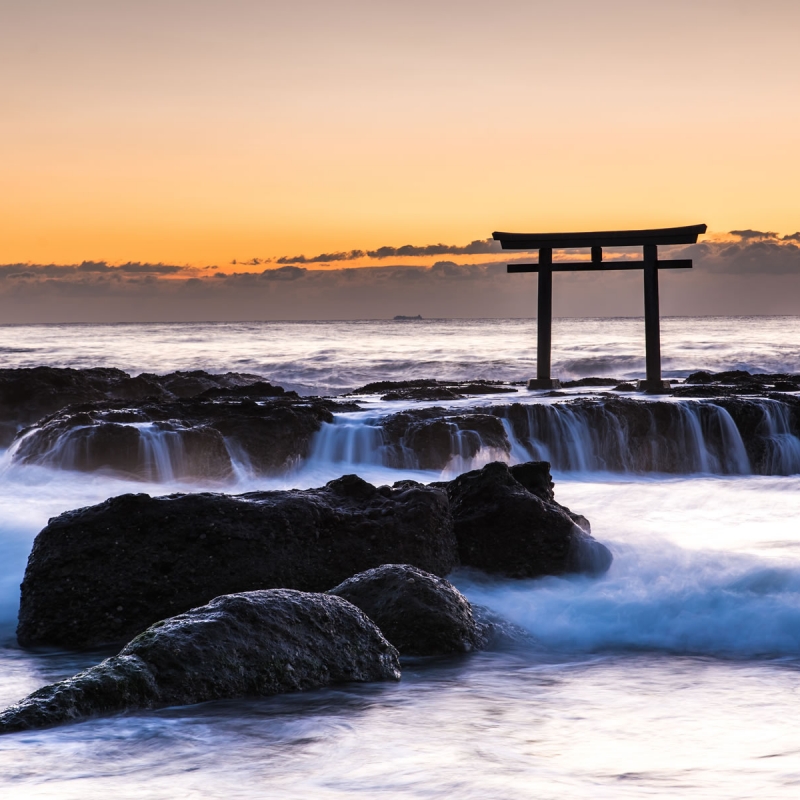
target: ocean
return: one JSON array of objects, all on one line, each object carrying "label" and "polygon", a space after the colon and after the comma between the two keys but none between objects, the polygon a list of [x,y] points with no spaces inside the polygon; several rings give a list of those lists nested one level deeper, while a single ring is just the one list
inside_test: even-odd
[{"label": "ocean", "polygon": [[[0,738],[0,795],[4,798],[504,798],[794,798],[800,790],[800,465],[798,437],[776,429],[780,467],[757,474],[733,447],[727,454],[706,453],[704,440],[692,440],[698,451],[681,473],[608,467],[589,451],[590,433],[566,424],[562,432],[576,455],[553,460],[556,500],[589,518],[595,538],[609,546],[615,558],[608,574],[509,581],[459,571],[450,578],[473,601],[512,622],[519,634],[500,648],[457,658],[407,661],[398,684],[353,685],[265,699],[247,699],[125,714]],[[2,366],[114,366],[132,373],[198,369],[255,373],[302,394],[337,395],[372,381],[423,378],[522,381],[535,374],[535,320],[358,321],[354,322],[60,325],[0,326]],[[208,481],[178,479],[164,471],[156,481],[13,463],[8,452],[0,457],[0,706],[11,704],[37,688],[95,663],[107,654],[24,650],[14,642],[19,586],[33,539],[51,516],[126,492],[160,494],[209,488]],[[696,369],[800,373],[800,317],[736,318],[665,318],[662,323],[664,377],[681,379]],[[388,467],[376,454],[374,420],[410,404],[367,397],[360,415],[341,415],[319,434],[308,459],[268,479],[238,468],[220,491],[317,486],[348,471],[380,484],[408,477],[427,482],[454,475],[498,457],[495,451],[452,460],[443,471]],[[644,377],[644,339],[642,319],[555,320],[552,374],[566,379],[590,376]],[[451,405],[556,403],[518,387],[519,392],[457,401]],[[507,460],[524,460],[524,450],[513,448]]]}]

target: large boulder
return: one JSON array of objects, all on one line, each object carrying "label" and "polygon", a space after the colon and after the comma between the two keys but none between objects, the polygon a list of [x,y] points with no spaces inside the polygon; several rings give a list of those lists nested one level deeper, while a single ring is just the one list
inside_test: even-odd
[{"label": "large boulder", "polygon": [[221,596],[201,607],[154,624],[129,643],[117,656],[111,657],[69,679],[44,687],[0,714],[0,733],[38,728],[114,712],[249,696],[266,696],[321,687],[340,682],[398,680],[401,676],[396,652],[370,620],[354,606],[339,597],[286,590],[271,590]]},{"label": "large boulder", "polygon": [[493,462],[480,469],[463,474],[447,484],[461,564],[491,573],[499,573],[516,578],[527,578],[573,572],[599,574],[608,570],[613,557],[606,547],[598,542],[571,517],[568,510],[528,489],[523,482],[531,482],[532,488],[547,495],[541,479],[536,480],[537,468],[510,468],[505,463]]},{"label": "large boulder", "polygon": [[409,565],[386,564],[351,577],[329,592],[345,599],[357,606],[373,621],[401,655],[426,656],[472,651],[486,645],[486,627],[476,622],[469,601],[447,580]]},{"label": "large boulder", "polygon": [[205,603],[218,595],[259,589],[286,588],[322,592],[356,573],[387,563],[408,563],[438,575],[445,575],[457,565],[457,549],[445,491],[408,481],[377,488],[350,474],[317,489],[257,492],[236,496],[209,493],[181,494],[153,498],[145,494],[127,494],[55,517],[36,537],[21,588],[18,640],[24,645],[48,644],[76,648],[126,641],[156,621]]}]

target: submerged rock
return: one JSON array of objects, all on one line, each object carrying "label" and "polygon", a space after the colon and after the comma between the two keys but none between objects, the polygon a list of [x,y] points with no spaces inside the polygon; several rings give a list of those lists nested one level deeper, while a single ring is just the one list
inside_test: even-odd
[{"label": "submerged rock", "polygon": [[352,602],[371,618],[401,655],[427,656],[469,651],[482,648],[486,643],[486,628],[476,622],[469,602],[452,584],[442,578],[408,565],[386,564],[353,576],[328,592]]},{"label": "submerged rock", "polygon": [[445,575],[457,565],[457,549],[445,491],[408,481],[378,489],[351,474],[318,489],[258,492],[235,496],[207,493],[173,495],[153,498],[145,494],[125,494],[95,506],[67,512],[51,520],[35,539],[21,588],[18,640],[24,645],[48,644],[76,648],[123,642],[156,621],[205,603],[218,595],[259,589],[286,588],[322,592],[358,572],[387,563],[408,563],[438,575]]},{"label": "submerged rock", "polygon": [[[449,483],[447,489],[450,500],[461,564],[491,573],[500,573],[517,579],[574,572],[600,574],[608,570],[613,558],[608,548],[598,542],[572,519],[569,511],[553,501],[546,500],[526,487],[503,462],[493,462],[482,469],[463,474]],[[524,470],[518,470],[521,481],[530,482]]]},{"label": "submerged rock", "polygon": [[239,697],[262,696],[312,689],[343,682],[397,680],[401,677],[396,651],[367,616],[340,597],[286,590],[273,590],[224,595],[207,604],[154,624],[130,642],[119,654],[64,681],[46,686],[0,714],[0,733],[39,728],[102,714]]}]

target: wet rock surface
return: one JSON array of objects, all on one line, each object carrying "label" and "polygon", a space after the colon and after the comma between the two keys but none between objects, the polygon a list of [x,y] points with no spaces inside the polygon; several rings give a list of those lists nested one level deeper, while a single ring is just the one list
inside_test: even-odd
[{"label": "wet rock surface", "polygon": [[502,423],[497,416],[481,413],[480,409],[463,413],[448,411],[441,408],[414,409],[387,416],[381,423],[389,453],[390,466],[436,470],[443,470],[454,456],[471,460],[482,448],[489,448],[497,454],[510,453],[510,444]]},{"label": "wet rock surface", "polygon": [[613,387],[623,382],[620,379],[607,377],[588,377],[574,380],[561,381],[562,388],[577,388],[598,386],[603,387]]},{"label": "wet rock surface", "polygon": [[377,488],[350,474],[317,489],[263,492],[233,496],[209,493],[179,494],[154,498],[144,494],[118,496],[98,505],[68,512],[51,520],[34,541],[21,589],[18,640],[24,645],[50,644],[76,649],[123,642],[156,621],[200,605],[221,594],[275,588],[324,591],[356,573],[387,563],[408,563],[438,575],[447,575],[457,564],[457,548],[445,491],[408,481]]},{"label": "wet rock surface", "polygon": [[100,401],[104,399],[142,400],[146,398],[165,400],[193,397],[213,389],[233,389],[264,381],[263,376],[231,372],[217,375],[203,371],[175,372],[164,375],[144,373],[134,378],[121,370],[110,368],[76,369],[41,366],[32,368],[0,369],[0,446],[8,446],[19,429],[30,425],[70,405]]},{"label": "wet rock surface", "polygon": [[[301,400],[279,395],[257,401],[249,397],[242,399],[210,399],[205,397],[170,401],[104,401],[74,405],[46,418],[22,434],[12,457],[15,462],[86,471],[109,469],[147,480],[194,479],[225,480],[233,474],[232,456],[255,474],[269,474],[285,470],[307,456],[312,438],[324,422],[333,421],[332,411],[353,407],[315,398]],[[266,384],[254,384],[256,396],[263,398]],[[215,388],[214,397],[228,390]],[[236,392],[245,393],[250,387],[241,387]]]},{"label": "wet rock surface", "polygon": [[355,604],[372,620],[401,655],[426,656],[472,651],[484,647],[487,640],[486,627],[476,622],[470,603],[454,586],[445,579],[408,565],[386,564],[353,576],[328,592]]},{"label": "wet rock surface", "polygon": [[742,370],[736,370],[713,373],[701,370],[690,374],[681,386],[674,387],[673,394],[680,397],[719,397],[743,395],[767,395],[772,392],[793,392],[800,391],[800,374],[774,373],[752,373]]},{"label": "wet rock surface", "polygon": [[428,379],[405,381],[384,381],[371,383],[350,392],[354,395],[373,394],[381,394],[381,400],[407,400],[430,401],[461,399],[467,396],[513,392],[518,391],[511,384],[504,382],[492,382],[484,380],[448,382]]},{"label": "wet rock surface", "polygon": [[517,579],[576,572],[600,574],[609,569],[612,559],[610,551],[594,539],[570,517],[570,512],[553,501],[548,501],[526,488],[527,475],[519,469],[520,482],[503,462],[493,462],[482,469],[465,473],[447,484],[461,564],[491,573],[500,573]]},{"label": "wet rock surface", "polygon": [[239,697],[264,696],[312,689],[343,682],[396,680],[401,677],[397,654],[372,621],[356,607],[337,596],[279,589],[226,595],[213,599],[208,604],[158,622],[136,637],[117,655],[66,680],[46,686],[0,714],[0,733],[40,728],[102,714]]}]

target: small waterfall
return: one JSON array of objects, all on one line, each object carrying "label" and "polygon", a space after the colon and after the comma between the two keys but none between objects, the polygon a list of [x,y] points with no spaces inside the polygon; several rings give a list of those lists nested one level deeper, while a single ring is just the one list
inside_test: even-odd
[{"label": "small waterfall", "polygon": [[429,429],[430,437],[422,441],[411,434],[390,439],[383,425],[384,418],[355,419],[344,415],[335,415],[333,423],[324,423],[312,441],[308,464],[338,464],[343,468],[369,465],[403,469],[426,469],[441,471],[443,475],[457,474],[480,467],[491,461],[510,459],[507,449],[485,443],[480,433],[451,421],[434,420]]},{"label": "small waterfall", "polygon": [[712,473],[711,460],[703,433],[701,421],[696,409],[696,404],[681,404],[677,405],[680,415],[681,434],[680,439],[687,458],[687,472]]},{"label": "small waterfall", "polygon": [[788,407],[775,401],[747,401],[749,408],[763,407],[764,435],[769,455],[754,462],[748,448],[757,449],[757,442],[747,445],[734,417],[723,405],[709,401],[649,402],[593,400],[551,404],[514,405],[495,409],[502,416],[515,461],[525,458],[548,460],[555,470],[570,472],[606,471],[639,473],[654,472],[681,474],[703,473],[710,474],[789,474],[800,471],[800,439],[792,433]]},{"label": "small waterfall", "polygon": [[253,464],[250,456],[247,451],[238,440],[233,437],[224,437],[224,443],[231,465],[234,477],[239,481],[250,480],[258,476],[258,471]]},{"label": "small waterfall", "polygon": [[538,458],[532,454],[531,449],[518,439],[512,425],[509,420],[505,418],[500,419],[511,447],[510,452],[510,463],[523,463],[530,460],[546,460],[548,459]]},{"label": "small waterfall", "polygon": [[312,441],[308,461],[314,463],[352,465],[388,465],[389,457],[388,449],[385,445],[383,429],[373,420],[366,421],[349,419],[341,415],[335,415],[333,423],[324,422]]},{"label": "small waterfall", "polygon": [[702,404],[713,411],[712,420],[720,439],[721,445],[715,454],[718,467],[715,471],[724,474],[751,474],[752,470],[749,458],[741,435],[730,413],[724,408],[712,403]]},{"label": "small waterfall", "polygon": [[763,400],[761,406],[764,415],[761,427],[765,442],[764,469],[766,474],[785,475],[800,473],[800,439],[792,433],[789,407],[784,404],[773,400]]},{"label": "small waterfall", "polygon": [[121,422],[94,419],[87,414],[52,421],[29,431],[14,442],[5,457],[8,464],[33,464],[52,468],[83,471],[109,470],[155,482],[250,479],[266,472],[291,470],[302,460],[309,464],[334,465],[344,473],[365,466],[428,471],[449,476],[480,467],[493,460],[511,461],[546,460],[560,472],[598,472],[741,475],[748,474],[786,475],[800,473],[800,411],[793,403],[772,399],[742,397],[676,401],[640,401],[612,397],[577,399],[549,404],[529,403],[467,409],[413,408],[391,414],[338,414],[313,435],[306,459],[298,449],[277,464],[269,440],[248,428],[225,437],[216,428],[204,425],[186,426],[179,421]]},{"label": "small waterfall", "polygon": [[155,482],[173,482],[177,475],[185,474],[185,450],[180,432],[166,430],[150,425],[138,426],[139,438],[139,456],[143,477],[147,480]]},{"label": "small waterfall", "polygon": [[[493,461],[509,461],[509,453],[503,449],[486,445],[477,431],[460,429],[456,424],[450,422],[451,448],[451,456],[442,473],[444,478],[451,478],[471,470],[480,468]],[[523,457],[523,461],[529,459]]]},{"label": "small waterfall", "polygon": [[229,480],[233,474],[232,462],[221,435],[217,431],[207,428],[175,427],[169,423],[137,423],[125,424],[104,422],[63,428],[46,428],[34,429],[16,442],[11,451],[12,462],[69,470],[88,472],[107,469],[152,482],[170,482],[187,479]]}]

